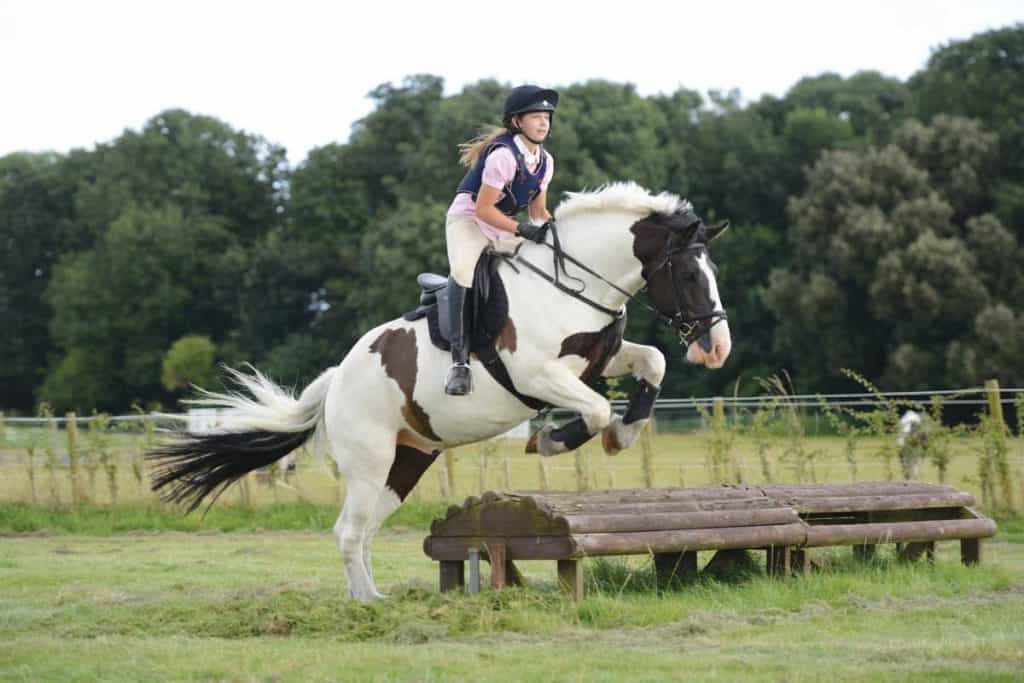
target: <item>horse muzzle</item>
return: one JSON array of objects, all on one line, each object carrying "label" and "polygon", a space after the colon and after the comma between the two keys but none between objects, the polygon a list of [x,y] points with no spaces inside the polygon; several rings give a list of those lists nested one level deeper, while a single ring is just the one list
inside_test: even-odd
[{"label": "horse muzzle", "polygon": [[729,328],[728,321],[723,319],[715,324],[707,331],[688,345],[686,355],[687,361],[713,369],[721,368],[725,363],[731,351],[731,334]]}]

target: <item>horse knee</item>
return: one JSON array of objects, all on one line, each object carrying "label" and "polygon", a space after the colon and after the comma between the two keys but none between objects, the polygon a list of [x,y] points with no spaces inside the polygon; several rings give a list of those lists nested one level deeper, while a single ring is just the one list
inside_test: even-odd
[{"label": "horse knee", "polygon": [[612,408],[610,403],[604,401],[602,405],[592,410],[582,414],[582,417],[590,434],[595,434],[607,428],[611,422],[612,416]]},{"label": "horse knee", "polygon": [[654,386],[660,386],[664,378],[666,367],[666,360],[664,355],[659,349],[652,349],[649,353],[645,355],[638,373],[640,376]]}]

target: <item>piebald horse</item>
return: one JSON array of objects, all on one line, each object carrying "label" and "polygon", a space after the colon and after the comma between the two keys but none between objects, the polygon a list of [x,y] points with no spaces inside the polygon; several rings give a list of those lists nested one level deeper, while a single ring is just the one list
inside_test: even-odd
[{"label": "piebald horse", "polygon": [[[155,463],[153,486],[168,500],[194,508],[249,472],[286,456],[309,439],[321,439],[348,485],[345,501],[334,530],[352,598],[365,601],[380,597],[371,573],[370,545],[379,527],[399,506],[441,450],[494,437],[525,421],[537,411],[523,397],[579,413],[580,417],[557,429],[549,426],[531,438],[529,449],[548,456],[574,449],[597,433],[609,454],[630,446],[648,420],[665,372],[665,359],[660,350],[621,339],[626,303],[643,290],[660,318],[677,329],[689,362],[712,368],[723,366],[732,344],[708,246],[728,225],[706,226],[694,213],[689,202],[667,193],[654,195],[632,183],[616,183],[593,192],[573,193],[555,209],[559,245],[524,243],[496,268],[507,295],[508,315],[493,344],[519,397],[473,362],[474,392],[470,397],[447,397],[443,389],[450,356],[432,344],[427,320],[395,319],[365,333],[338,366],[326,370],[295,398],[259,372],[229,371],[242,391],[204,392],[192,402],[228,410],[222,430],[209,434],[179,433],[176,439],[148,454]],[[634,374],[640,386],[624,416],[615,415],[608,400],[583,381]]]}]

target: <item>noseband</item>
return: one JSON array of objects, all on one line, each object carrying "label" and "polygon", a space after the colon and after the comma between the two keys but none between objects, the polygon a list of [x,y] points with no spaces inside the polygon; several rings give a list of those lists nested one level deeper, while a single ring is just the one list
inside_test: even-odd
[{"label": "noseband", "polygon": [[[660,264],[644,278],[646,284],[637,293],[648,292],[651,281],[656,274],[667,268],[676,312],[670,315],[643,301],[637,299],[636,295],[628,292],[562,250],[557,234],[557,229],[553,223],[550,229],[553,243],[542,243],[554,252],[553,262],[555,275],[552,276],[519,255],[519,247],[512,255],[505,255],[506,262],[518,273],[515,263],[519,263],[548,281],[561,291],[614,318],[619,318],[625,314],[625,306],[616,312],[583,295],[585,284],[579,289],[574,289],[563,284],[558,277],[559,270],[565,271],[564,262],[568,261],[600,280],[626,297],[628,301],[636,301],[649,310],[662,322],[675,330],[680,343],[684,348],[708,334],[713,326],[728,319],[725,309],[714,310],[704,316],[686,316],[673,269],[672,256],[677,253],[704,248],[701,244],[691,244],[669,247],[677,232],[672,233],[666,243],[667,249]],[[697,221],[701,221],[692,212],[688,212]]]}]

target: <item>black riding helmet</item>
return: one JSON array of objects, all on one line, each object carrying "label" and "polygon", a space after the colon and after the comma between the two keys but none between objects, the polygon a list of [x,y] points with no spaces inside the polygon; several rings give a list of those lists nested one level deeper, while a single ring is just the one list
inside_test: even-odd
[{"label": "black riding helmet", "polygon": [[555,90],[541,88],[534,85],[523,85],[513,89],[506,99],[504,109],[503,122],[506,128],[515,132],[512,125],[512,116],[537,111],[545,111],[550,112],[553,119],[559,96]]}]

